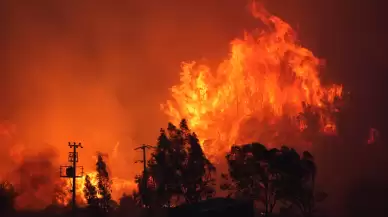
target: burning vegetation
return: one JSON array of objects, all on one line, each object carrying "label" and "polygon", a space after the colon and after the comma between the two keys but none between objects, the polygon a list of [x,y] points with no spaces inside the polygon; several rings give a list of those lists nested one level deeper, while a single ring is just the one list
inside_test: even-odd
[{"label": "burning vegetation", "polygon": [[[198,174],[190,174],[188,165],[195,167],[197,161],[209,167],[211,172],[215,170],[210,162],[222,159],[231,148],[235,144],[249,144],[254,141],[259,141],[267,145],[267,148],[277,147],[283,144],[288,144],[293,147],[310,142],[304,135],[312,132],[333,135],[336,131],[335,113],[339,110],[335,102],[342,97],[342,85],[325,85],[321,82],[319,73],[323,63],[312,52],[300,45],[291,26],[278,17],[270,14],[259,3],[251,6],[253,16],[266,26],[250,33],[246,32],[243,38],[237,38],[230,43],[230,55],[214,69],[197,62],[182,63],[181,83],[171,88],[172,99],[161,106],[173,124],[178,124],[183,119],[187,120],[187,125],[183,129],[168,129],[170,140],[178,132],[187,136],[183,139],[189,141],[179,157],[187,159],[187,163],[178,171],[187,176],[184,183],[179,183],[185,187],[173,190],[182,194],[188,202],[195,202],[214,193],[205,186],[200,186],[206,189],[196,195],[196,187],[209,172],[199,169]],[[66,206],[71,199],[68,191],[73,183],[57,179],[57,166],[51,156],[40,156],[29,158],[23,155],[21,146],[14,145],[9,149],[18,167],[17,173],[22,181],[13,183],[20,192],[15,202],[25,208],[42,208],[54,202]],[[107,208],[111,198],[111,192],[117,196],[112,198],[118,200],[119,196],[117,192],[131,191],[137,187],[134,181],[112,177],[106,170],[102,156],[98,155],[97,170],[88,168],[83,179],[77,179],[76,184],[79,204],[95,204]],[[154,173],[160,175],[162,170],[156,162],[160,159],[164,150],[160,147],[159,152],[155,154],[149,164]],[[162,183],[164,179],[176,177],[155,176],[155,189],[162,184],[168,187],[168,183]],[[194,148],[200,160],[191,161],[189,160]],[[1,134],[10,139],[9,131],[1,130]],[[170,203],[170,198],[163,198],[165,203]],[[175,172],[169,166],[169,172]],[[294,155],[293,150],[286,150]],[[188,127],[195,134],[189,132]],[[201,145],[200,149],[194,145]],[[53,195],[48,199],[46,195]],[[101,200],[107,197],[108,201]],[[113,152],[117,152],[116,146]],[[30,202],[35,204],[30,206]]]},{"label": "burning vegetation", "polygon": [[[218,68],[213,70],[207,65],[191,62],[182,64],[181,84],[172,87],[171,92],[173,99],[161,106],[173,123],[178,123],[183,118],[187,118],[189,125],[198,135],[207,155],[212,156],[230,149],[232,144],[254,141],[262,141],[269,145],[277,145],[284,144],[284,139],[292,137],[291,142],[300,143],[299,134],[311,128],[318,127],[319,131],[330,134],[336,133],[336,125],[333,115],[337,110],[335,103],[342,95],[342,85],[330,85],[326,86],[320,81],[319,72],[322,62],[310,51],[299,44],[296,38],[296,34],[291,26],[278,17],[270,14],[260,4],[252,4],[252,15],[265,25],[264,29],[258,29],[250,33],[246,32],[243,38],[237,38],[231,42],[229,57],[219,64]],[[305,116],[308,111],[312,112],[317,119],[316,127]]]}]

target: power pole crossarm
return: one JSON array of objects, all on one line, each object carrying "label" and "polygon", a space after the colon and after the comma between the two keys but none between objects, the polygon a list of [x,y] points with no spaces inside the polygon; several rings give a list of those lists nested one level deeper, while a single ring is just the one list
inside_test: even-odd
[{"label": "power pole crossarm", "polygon": [[[60,177],[67,178],[72,178],[72,206],[74,214],[75,216],[76,208],[76,178],[81,178],[83,175],[83,168],[81,165],[81,175],[77,175],[76,169],[77,170],[78,155],[77,148],[83,148],[83,147],[80,142],[79,144],[69,142],[69,147],[73,149],[72,152],[69,152],[68,162],[73,164],[71,165],[73,166],[61,166],[60,169]],[[66,174],[62,175],[62,167],[66,168]]]},{"label": "power pole crossarm", "polygon": [[[142,183],[143,187],[147,192],[146,188],[148,179],[147,172],[147,167],[146,162],[147,164],[146,153],[146,149],[148,149],[155,148],[155,147],[143,144],[143,145],[140,146],[134,149],[134,150],[138,150],[141,149],[143,153],[143,159],[138,161],[135,161],[135,163],[138,162],[143,162],[143,174]],[[148,193],[144,192],[144,193],[143,197],[147,198]]]},{"label": "power pole crossarm", "polygon": [[146,149],[148,149],[155,148],[155,147],[148,145],[143,144],[143,145],[140,146],[134,149],[135,150],[139,150],[140,148],[143,152],[143,161],[142,159],[143,165],[143,174],[145,174],[146,170],[146,162],[147,164],[146,157]]},{"label": "power pole crossarm", "polygon": [[134,149],[135,150],[144,149],[142,150],[147,149],[156,148],[154,146],[146,145],[144,144]]}]

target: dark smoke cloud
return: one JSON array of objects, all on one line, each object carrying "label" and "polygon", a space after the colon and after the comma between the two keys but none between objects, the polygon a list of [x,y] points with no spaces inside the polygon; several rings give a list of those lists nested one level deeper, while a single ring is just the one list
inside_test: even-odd
[{"label": "dark smoke cloud", "polygon": [[29,209],[42,209],[56,201],[55,195],[59,193],[57,187],[60,183],[58,169],[59,165],[57,161],[58,155],[53,149],[49,148],[40,151],[39,153],[26,156],[17,168],[10,174],[8,178],[13,184],[18,194],[16,201],[16,208]]}]

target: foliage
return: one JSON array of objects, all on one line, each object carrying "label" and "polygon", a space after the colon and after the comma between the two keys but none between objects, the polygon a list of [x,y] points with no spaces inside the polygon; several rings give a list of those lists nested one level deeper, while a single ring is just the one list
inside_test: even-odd
[{"label": "foliage", "polygon": [[[235,190],[238,196],[249,198],[262,202],[265,207],[266,213],[271,213],[277,202],[277,196],[279,176],[275,168],[272,167],[273,162],[276,155],[276,149],[267,150],[265,146],[257,143],[240,146],[233,146],[230,152],[226,156],[229,167],[229,175],[233,184],[228,186],[224,184],[222,189]],[[223,174],[224,179],[228,177]]]},{"label": "foliage", "polygon": [[146,172],[141,175],[139,175],[135,176],[135,183],[137,183],[138,188],[138,192],[133,192],[132,196],[137,203],[137,204],[141,206],[148,207],[152,206],[155,202],[156,197],[156,193],[155,188],[153,188],[149,185],[149,182],[144,180],[143,178],[147,176],[149,180],[149,176],[147,172]]},{"label": "foliage", "polygon": [[111,187],[112,183],[110,179],[106,164],[103,159],[101,155],[98,155],[98,159],[96,164],[97,178],[97,186],[93,185],[89,176],[85,176],[85,182],[83,191],[88,204],[88,208],[96,214],[100,214],[107,213],[113,210],[114,206],[115,206],[111,196]]},{"label": "foliage", "polygon": [[154,189],[148,187],[150,195],[154,195],[154,200],[157,204],[170,206],[171,201],[174,195],[178,198],[183,197],[186,203],[193,203],[214,196],[214,180],[212,176],[215,172],[215,168],[204,154],[198,139],[195,133],[191,132],[185,119],[180,122],[179,128],[169,122],[167,130],[161,129],[156,149],[148,163],[148,173],[155,184]]},{"label": "foliage", "polygon": [[286,158],[283,163],[286,164],[289,160],[287,162],[287,155],[293,155],[298,156],[298,161],[294,165],[290,166],[290,169],[283,174],[284,179],[282,183],[281,190],[281,197],[283,201],[295,206],[299,209],[304,216],[312,216],[315,210],[315,206],[316,202],[320,202],[324,200],[327,196],[327,194],[323,192],[317,192],[315,189],[316,165],[315,165],[313,157],[309,152],[304,151],[301,157],[293,151],[295,150],[283,148],[282,151],[283,157]]},{"label": "foliage", "polygon": [[120,198],[118,212],[120,217],[121,216],[125,216],[125,214],[130,213],[131,213],[131,216],[140,216],[141,208],[139,201],[138,194],[135,190],[132,194],[127,195],[125,194]]},{"label": "foliage", "polygon": [[124,194],[120,199],[119,204],[120,206],[124,206],[128,208],[133,208],[140,207],[139,198],[138,200],[139,195],[137,191],[133,191],[132,194]]},{"label": "foliage", "polygon": [[97,195],[97,191],[96,187],[92,184],[89,176],[87,175],[86,174],[85,181],[85,185],[83,190],[86,201],[87,199],[87,204],[91,207],[97,208],[99,205],[99,201]]},{"label": "foliage", "polygon": [[112,183],[109,177],[109,174],[107,170],[107,166],[103,159],[101,155],[99,153],[98,158],[96,165],[97,174],[98,186],[98,194],[101,195],[100,202],[99,204],[100,208],[106,212],[109,212],[112,207],[111,206],[111,199],[112,201],[111,192],[112,192],[111,187]]},{"label": "foliage", "polygon": [[13,210],[14,208],[15,199],[17,195],[17,194],[13,186],[13,185],[6,181],[2,181],[0,184],[0,214],[3,213],[3,214]]},{"label": "foliage", "polygon": [[297,206],[306,217],[311,214],[316,200],[314,196],[314,191],[316,168],[312,155],[308,152],[304,152],[302,158],[295,150],[284,146],[280,149],[267,149],[264,145],[257,143],[253,143],[240,146],[233,146],[230,151],[226,156],[229,167],[229,174],[223,174],[222,177],[226,182],[222,184],[221,188],[228,191],[236,196],[252,199],[263,203],[267,215],[272,212],[274,208],[279,201],[285,204]]}]

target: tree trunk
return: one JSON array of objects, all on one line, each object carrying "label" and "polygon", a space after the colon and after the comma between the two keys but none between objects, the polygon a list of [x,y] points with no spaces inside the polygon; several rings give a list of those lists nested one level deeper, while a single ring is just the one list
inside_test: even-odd
[{"label": "tree trunk", "polygon": [[268,192],[268,188],[266,185],[265,194],[265,213],[267,217],[269,213],[269,205]]},{"label": "tree trunk", "polygon": [[272,213],[274,208],[276,204],[276,199],[271,205],[269,212]]}]

